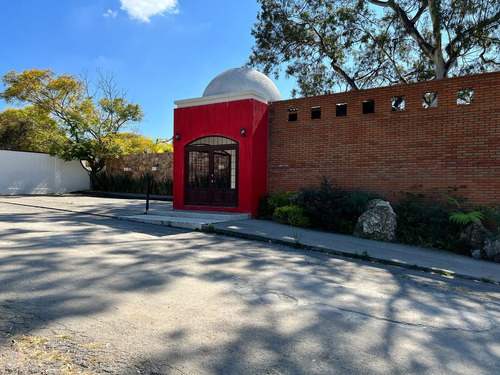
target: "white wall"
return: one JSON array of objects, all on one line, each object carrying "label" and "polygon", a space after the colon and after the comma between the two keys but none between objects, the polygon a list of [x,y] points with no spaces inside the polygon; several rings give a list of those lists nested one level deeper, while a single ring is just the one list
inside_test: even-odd
[{"label": "white wall", "polygon": [[17,194],[58,194],[81,190],[85,190],[89,189],[89,178],[88,174],[78,161],[74,161],[66,162],[60,159],[47,154],[0,150],[0,194],[6,195]]}]

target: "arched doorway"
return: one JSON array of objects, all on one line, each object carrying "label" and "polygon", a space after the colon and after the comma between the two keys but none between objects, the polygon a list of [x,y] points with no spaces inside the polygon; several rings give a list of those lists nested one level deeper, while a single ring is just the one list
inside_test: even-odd
[{"label": "arched doorway", "polygon": [[239,146],[237,142],[225,137],[215,136],[211,136],[198,139],[185,146],[185,205],[208,206],[235,207],[238,205],[238,156]]}]

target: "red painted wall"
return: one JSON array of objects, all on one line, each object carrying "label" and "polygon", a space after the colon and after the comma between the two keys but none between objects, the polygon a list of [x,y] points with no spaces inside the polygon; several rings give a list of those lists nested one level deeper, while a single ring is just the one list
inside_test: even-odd
[{"label": "red painted wall", "polygon": [[[337,185],[346,189],[363,189],[381,194],[391,201],[398,201],[399,191],[428,194],[434,192],[443,195],[451,187],[466,186],[457,193],[475,204],[488,204],[500,201],[500,72],[402,85],[275,102],[270,105],[269,146],[269,190],[298,191],[302,186],[319,185],[322,174],[334,179]],[[457,105],[457,90],[474,88],[474,99],[471,105]],[[438,92],[438,105],[434,108],[422,108],[423,93]],[[405,96],[405,111],[391,111],[391,97]],[[362,114],[362,102],[371,99],[375,100],[375,113]],[[347,116],[336,117],[336,103],[347,103]],[[321,119],[311,119],[312,106],[321,106]],[[298,121],[288,121],[288,111],[293,108],[297,109]]]},{"label": "red painted wall", "polygon": [[[173,203],[174,209],[183,209],[251,213],[252,217],[256,215],[259,198],[267,192],[268,127],[268,105],[253,99],[242,100],[190,107],[176,108],[174,112],[174,134],[179,133],[180,141],[174,140],[174,180]],[[238,190],[238,207],[228,207],[186,206],[184,196],[185,173],[184,168],[184,147],[195,140],[206,136],[220,136],[229,138],[239,143]],[[246,134],[245,138],[241,134],[241,128],[245,128]]]}]

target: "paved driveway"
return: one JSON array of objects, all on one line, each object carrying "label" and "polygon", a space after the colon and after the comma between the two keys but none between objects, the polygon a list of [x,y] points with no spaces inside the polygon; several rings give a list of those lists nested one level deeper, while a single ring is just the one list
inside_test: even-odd
[{"label": "paved driveway", "polygon": [[[55,373],[176,374],[431,374],[497,374],[500,361],[500,290],[498,286],[414,272],[268,244],[118,220],[114,218],[36,207],[32,198],[0,198],[0,373]],[[50,198],[45,198],[39,206],[50,206]],[[115,200],[115,205],[123,205],[123,200]],[[53,206],[61,205],[55,196]]]}]

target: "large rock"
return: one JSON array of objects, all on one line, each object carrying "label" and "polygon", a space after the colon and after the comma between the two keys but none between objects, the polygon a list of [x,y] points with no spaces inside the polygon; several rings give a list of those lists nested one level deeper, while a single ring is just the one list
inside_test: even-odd
[{"label": "large rock", "polygon": [[483,249],[484,254],[486,258],[494,262],[500,262],[500,238],[496,238],[488,239],[485,241],[485,245]]},{"label": "large rock", "polygon": [[466,227],[460,235],[460,239],[465,241],[469,249],[480,249],[484,247],[486,239],[492,235],[482,224],[473,223]]},{"label": "large rock", "polygon": [[366,237],[375,238],[384,241],[393,241],[395,238],[395,233],[397,225],[397,216],[388,202],[380,199],[375,199],[368,202],[366,208],[367,210],[359,217],[353,235],[361,237]]},{"label": "large rock", "polygon": [[471,251],[471,254],[472,258],[479,260],[483,259],[481,252],[481,249],[475,249]]}]

